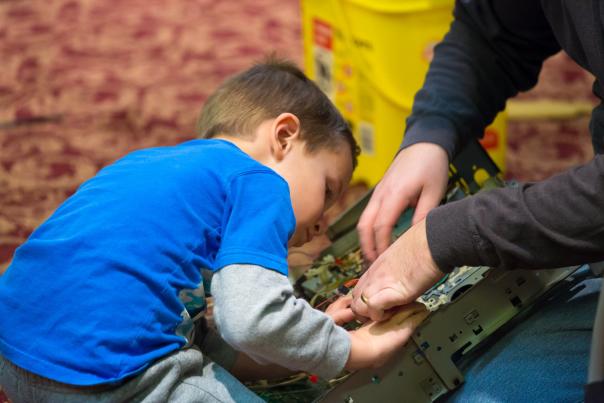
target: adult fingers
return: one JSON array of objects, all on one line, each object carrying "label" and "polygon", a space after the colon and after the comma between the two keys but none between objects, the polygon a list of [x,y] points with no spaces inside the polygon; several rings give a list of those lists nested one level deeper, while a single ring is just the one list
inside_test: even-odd
[{"label": "adult fingers", "polygon": [[393,320],[396,320],[396,325],[399,330],[405,332],[407,338],[411,336],[415,330],[430,315],[430,311],[426,309],[422,311],[416,311],[412,313],[412,314],[400,319],[395,317]]},{"label": "adult fingers", "polygon": [[353,301],[353,302],[350,307],[353,312],[354,313],[357,320],[363,321],[369,318],[369,309],[367,305],[358,298]]},{"label": "adult fingers", "polygon": [[446,188],[445,189],[446,184],[436,183],[427,185],[423,188],[415,207],[415,211],[412,220],[412,225],[414,225],[426,217],[430,210],[439,205],[444,195]]},{"label": "adult fingers", "polygon": [[353,321],[356,317],[354,313],[351,308],[345,308],[347,309],[342,309],[332,313],[329,316],[333,319],[336,324],[341,325]]},{"label": "adult fingers", "polygon": [[427,311],[429,312],[424,304],[416,301],[407,304],[393,309],[394,314],[393,315],[393,320],[397,320],[400,324],[404,319],[413,315]]},{"label": "adult fingers", "polygon": [[357,229],[362,252],[365,259],[371,262],[375,260],[377,257],[375,246],[375,241],[373,229],[373,225],[378,214],[382,200],[380,193],[376,190],[372,195],[369,202],[362,213],[357,225]]},{"label": "adult fingers", "polygon": [[404,327],[408,329],[412,332],[430,315],[430,311],[423,309],[424,310],[414,311],[411,314],[401,318],[395,316],[392,320],[396,320],[396,325],[400,327]]},{"label": "adult fingers", "polygon": [[396,311],[391,311],[391,308],[399,307],[408,303],[409,301],[406,295],[404,295],[401,291],[394,288],[388,287],[380,290],[376,293],[365,298],[367,307],[367,314],[373,321],[381,321],[391,316]]},{"label": "adult fingers", "polygon": [[392,232],[395,225],[403,211],[409,206],[409,198],[398,196],[392,196],[383,200],[379,213],[375,221],[374,228],[376,244],[376,251],[378,256],[382,254],[390,245],[392,240]]}]

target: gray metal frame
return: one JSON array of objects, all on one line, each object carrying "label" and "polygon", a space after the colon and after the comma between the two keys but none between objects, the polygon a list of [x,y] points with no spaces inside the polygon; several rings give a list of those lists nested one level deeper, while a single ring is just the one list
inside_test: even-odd
[{"label": "gray metal frame", "polygon": [[381,368],[359,370],[320,398],[320,402],[430,402],[463,384],[464,377],[453,360],[458,359],[467,354],[496,331],[574,272],[579,267],[569,267],[551,270],[511,271],[489,270],[483,280],[475,283],[471,289],[450,304],[442,307],[431,315],[415,333],[412,340],[391,361]]}]

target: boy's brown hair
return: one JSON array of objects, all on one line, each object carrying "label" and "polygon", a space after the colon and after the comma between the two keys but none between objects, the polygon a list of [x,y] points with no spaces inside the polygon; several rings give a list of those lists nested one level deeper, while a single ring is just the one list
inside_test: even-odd
[{"label": "boy's brown hair", "polygon": [[265,120],[277,117],[281,113],[289,112],[297,116],[300,122],[300,138],[304,141],[306,149],[311,153],[325,148],[335,150],[345,142],[350,148],[354,167],[356,167],[359,148],[352,134],[349,126],[326,95],[292,62],[271,58],[225,81],[207,100],[197,122],[197,133],[202,138],[210,138],[222,134],[244,138],[252,136],[256,128]]}]

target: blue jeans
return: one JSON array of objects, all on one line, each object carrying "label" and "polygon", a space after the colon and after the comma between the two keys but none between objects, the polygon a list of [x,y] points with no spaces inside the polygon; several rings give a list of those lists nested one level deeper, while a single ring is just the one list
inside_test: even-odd
[{"label": "blue jeans", "polygon": [[586,269],[579,269],[571,286],[566,286],[518,320],[515,325],[492,337],[489,343],[481,347],[460,364],[465,377],[465,384],[459,389],[443,399],[448,402],[498,403],[503,402],[583,402],[583,387],[587,380],[587,371],[593,324],[602,279],[593,277]]}]

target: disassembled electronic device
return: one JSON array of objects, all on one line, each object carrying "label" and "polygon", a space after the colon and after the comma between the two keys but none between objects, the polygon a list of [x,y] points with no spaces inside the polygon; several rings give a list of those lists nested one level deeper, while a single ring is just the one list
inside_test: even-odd
[{"label": "disassembled electronic device", "polygon": [[[465,379],[457,364],[486,339],[549,292],[573,273],[579,267],[569,267],[551,270],[524,270],[504,271],[482,266],[478,267],[463,266],[456,268],[419,298],[432,312],[404,348],[383,367],[376,369],[368,369],[343,374],[340,378],[321,383],[304,376],[275,385],[267,384],[260,396],[269,401],[317,401],[346,403],[361,402],[431,402],[460,386]],[[347,293],[364,269],[355,225],[369,199],[369,193],[338,219],[329,229],[328,233],[333,244],[323,252],[321,258],[293,285],[300,296],[308,299],[313,306],[320,308],[338,296]],[[451,165],[449,190],[445,202],[453,201],[490,188],[513,184],[504,184],[500,178],[498,169],[478,143],[470,143]],[[398,237],[410,226],[412,211],[407,211],[401,216],[394,229],[394,236]]]},{"label": "disassembled electronic device", "polygon": [[460,386],[463,381],[463,375],[456,364],[480,343],[513,318],[525,308],[529,307],[555,285],[570,275],[577,268],[566,268],[544,271],[501,271],[480,267],[472,268],[466,267],[460,270],[461,279],[446,282],[426,293],[422,298],[432,308],[436,309],[415,333],[411,341],[386,365],[377,369],[358,371],[320,397],[320,401],[331,402],[430,402]]}]

